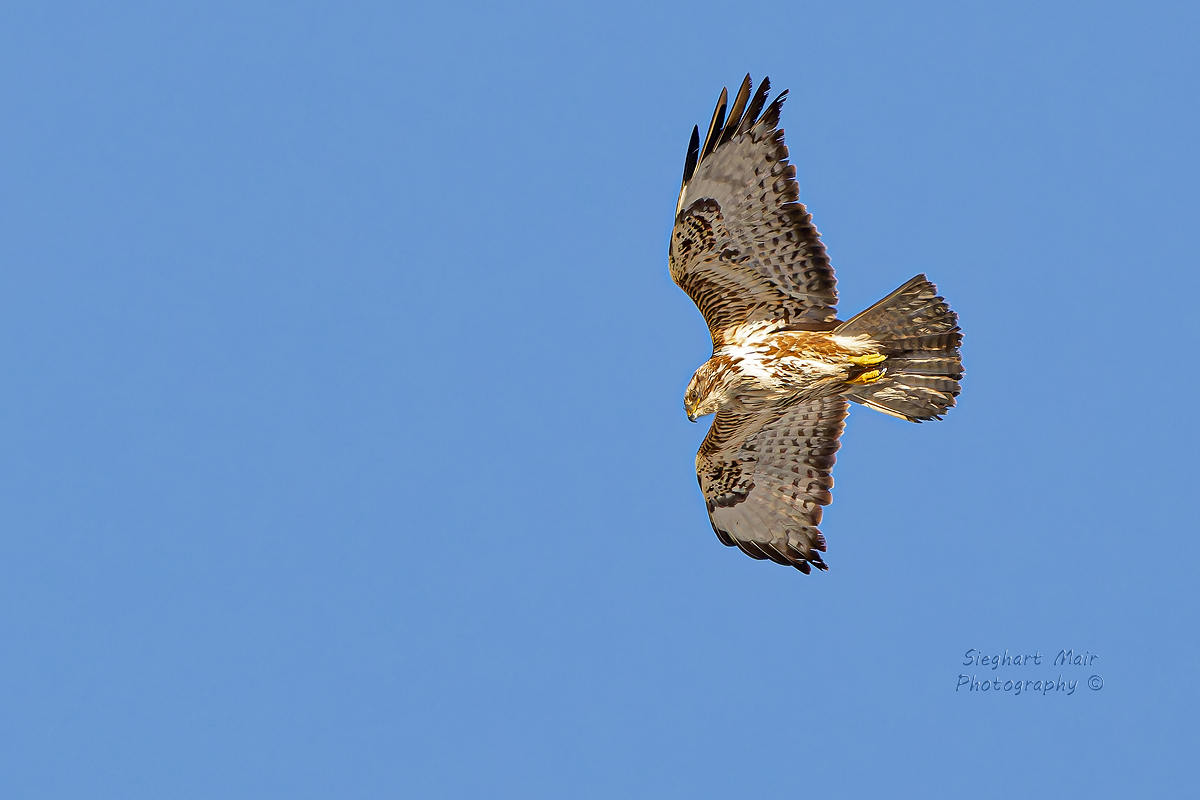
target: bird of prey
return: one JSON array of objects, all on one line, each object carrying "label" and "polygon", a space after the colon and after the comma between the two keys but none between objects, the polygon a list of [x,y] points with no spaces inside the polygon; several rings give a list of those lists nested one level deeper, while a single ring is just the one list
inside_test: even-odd
[{"label": "bird of prey", "polygon": [[748,74],[730,107],[724,88],[702,144],[695,127],[688,150],[669,251],[670,276],[696,303],[710,330],[714,354],[693,375],[683,398],[688,419],[716,414],[697,455],[696,470],[713,528],[721,542],[757,559],[767,559],[809,573],[812,567],[824,570],[825,540],[818,527],[833,484],[831,472],[850,400],[914,423],[937,418],[956,403],[962,372],[958,318],[924,275],[918,275],[869,308],[843,322],[836,317],[835,274],[810,214],[798,199],[798,188],[779,124],[785,90],[768,105],[769,79],[754,91]]}]

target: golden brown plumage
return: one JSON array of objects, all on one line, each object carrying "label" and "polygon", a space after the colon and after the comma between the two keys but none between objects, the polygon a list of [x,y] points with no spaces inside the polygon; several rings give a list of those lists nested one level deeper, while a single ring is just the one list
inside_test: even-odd
[{"label": "golden brown plumage", "polygon": [[812,565],[824,570],[821,507],[831,502],[832,469],[849,399],[912,422],[937,418],[954,403],[962,373],[957,318],[923,274],[847,322],[836,320],[836,286],[832,267],[808,212],[798,200],[798,187],[778,123],[785,91],[767,106],[768,79],[752,97],[747,75],[726,120],[727,92],[723,90],[703,145],[693,130],[669,253],[671,277],[694,300],[709,326],[714,354],[694,375],[684,396],[688,418],[717,414],[697,456],[697,474],[718,539],[759,559],[768,559],[809,572]]}]

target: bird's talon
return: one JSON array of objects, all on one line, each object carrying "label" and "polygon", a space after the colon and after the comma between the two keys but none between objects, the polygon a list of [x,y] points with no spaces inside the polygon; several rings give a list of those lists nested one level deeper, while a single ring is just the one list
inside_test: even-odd
[{"label": "bird's talon", "polygon": [[849,380],[848,383],[855,384],[869,384],[877,381],[885,375],[885,371],[880,369],[874,369],[863,373]]},{"label": "bird's talon", "polygon": [[854,356],[849,358],[850,363],[866,366],[877,364],[886,360],[887,357],[878,353],[859,356]]}]

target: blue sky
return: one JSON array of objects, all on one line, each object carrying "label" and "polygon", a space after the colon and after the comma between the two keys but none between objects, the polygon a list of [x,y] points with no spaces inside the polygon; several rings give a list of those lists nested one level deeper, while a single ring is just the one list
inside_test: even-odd
[{"label": "blue sky", "polygon": [[[1193,4],[1011,3],[535,4],[44,4],[0,10],[0,795],[15,798],[484,797],[1189,796],[1197,782],[1197,687],[1196,334],[1200,11]],[[967,373],[959,406],[941,423],[914,425],[853,408],[825,521],[830,572],[807,577],[720,546],[710,530],[692,466],[705,426],[686,422],[681,392],[709,349],[701,316],[668,277],[665,252],[689,131],[747,71],[792,91],[782,117],[803,192],[836,266],[845,317],[925,271],[960,313]],[[962,666],[966,650],[1099,654],[1092,668]],[[959,674],[1080,681],[1073,695],[955,690]]]}]

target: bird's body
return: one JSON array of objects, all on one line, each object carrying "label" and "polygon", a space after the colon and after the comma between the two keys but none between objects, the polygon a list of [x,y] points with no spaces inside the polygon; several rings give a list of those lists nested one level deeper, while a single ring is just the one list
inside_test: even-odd
[{"label": "bird's body", "polygon": [[826,333],[799,331],[757,332],[721,347],[697,373],[697,380],[713,387],[707,394],[714,413],[719,409],[734,406],[745,409],[765,410],[842,394],[855,381],[869,379],[874,370],[870,367],[886,359],[878,351],[878,343]]},{"label": "bird's body", "polygon": [[695,373],[684,395],[688,418],[716,414],[696,460],[697,474],[717,538],[757,559],[769,559],[809,573],[812,565],[824,570],[825,539],[818,529],[823,506],[831,502],[831,469],[850,400],[911,422],[937,418],[954,404],[962,374],[957,318],[924,275],[917,276],[883,299],[846,322],[836,319],[836,285],[825,249],[805,207],[798,200],[798,188],[778,124],[784,93],[766,107],[769,82],[764,80],[752,99],[747,75],[726,120],[727,96],[724,90],[702,146],[697,128],[693,133],[677,208],[669,259],[672,278],[694,300],[709,325],[714,355]]}]

